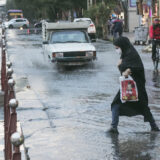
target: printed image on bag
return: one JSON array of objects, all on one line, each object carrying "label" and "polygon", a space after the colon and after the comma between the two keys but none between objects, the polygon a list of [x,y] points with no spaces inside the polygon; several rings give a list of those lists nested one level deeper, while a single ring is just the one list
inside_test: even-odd
[{"label": "printed image on bag", "polygon": [[122,103],[124,103],[128,101],[138,101],[138,95],[136,83],[132,78],[131,76],[128,76],[128,78],[126,78],[123,76],[121,76],[120,79],[120,96]]}]

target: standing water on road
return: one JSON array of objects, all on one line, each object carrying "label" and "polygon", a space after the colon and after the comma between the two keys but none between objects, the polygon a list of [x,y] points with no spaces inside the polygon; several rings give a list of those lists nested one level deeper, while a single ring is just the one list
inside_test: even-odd
[{"label": "standing water on road", "polygon": [[[117,136],[108,135],[106,132],[110,126],[111,120],[111,114],[110,105],[119,87],[119,83],[118,78],[120,75],[116,65],[120,56],[115,53],[113,45],[109,42],[98,40],[95,44],[97,51],[98,60],[93,63],[86,66],[66,69],[62,68],[58,68],[55,64],[51,64],[45,56],[42,50],[42,42],[41,35],[37,34],[26,34],[25,31],[13,30],[7,30],[7,46],[8,56],[13,65],[14,73],[14,77],[16,81],[16,87],[17,97],[20,103],[18,111],[18,117],[21,123],[25,137],[25,143],[29,150],[30,159],[41,160],[90,160],[160,160],[159,152],[160,148],[160,142],[158,141],[160,134],[150,132],[150,128],[148,123],[144,123],[142,115],[130,118],[126,117],[120,117],[119,131],[121,133]],[[159,127],[160,125],[160,107],[159,103],[160,99],[159,95],[160,89],[160,75],[152,72],[152,65],[150,55],[146,54],[141,54],[146,69],[147,85],[150,103],[150,107]]]}]

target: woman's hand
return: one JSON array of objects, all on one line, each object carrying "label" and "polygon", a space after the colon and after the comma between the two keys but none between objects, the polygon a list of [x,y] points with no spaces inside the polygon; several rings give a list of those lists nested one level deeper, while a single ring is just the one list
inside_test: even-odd
[{"label": "woman's hand", "polygon": [[122,59],[121,58],[118,62],[117,66],[119,67],[122,63]]},{"label": "woman's hand", "polygon": [[130,74],[131,76],[131,68],[130,70],[129,68],[125,70],[122,74],[123,76],[128,77]]}]

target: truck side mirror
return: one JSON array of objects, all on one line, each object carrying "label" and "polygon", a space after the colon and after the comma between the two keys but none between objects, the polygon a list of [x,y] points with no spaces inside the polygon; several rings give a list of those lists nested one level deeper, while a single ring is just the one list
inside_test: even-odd
[{"label": "truck side mirror", "polygon": [[43,44],[48,44],[48,41],[43,41]]}]

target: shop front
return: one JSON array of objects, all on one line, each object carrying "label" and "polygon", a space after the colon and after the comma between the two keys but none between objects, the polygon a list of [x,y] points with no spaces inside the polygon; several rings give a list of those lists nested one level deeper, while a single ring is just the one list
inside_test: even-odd
[{"label": "shop front", "polygon": [[137,0],[137,14],[141,17],[140,20],[140,25],[142,25],[148,27],[152,24],[154,19],[156,18],[160,18],[160,14],[159,10],[160,0]]}]

